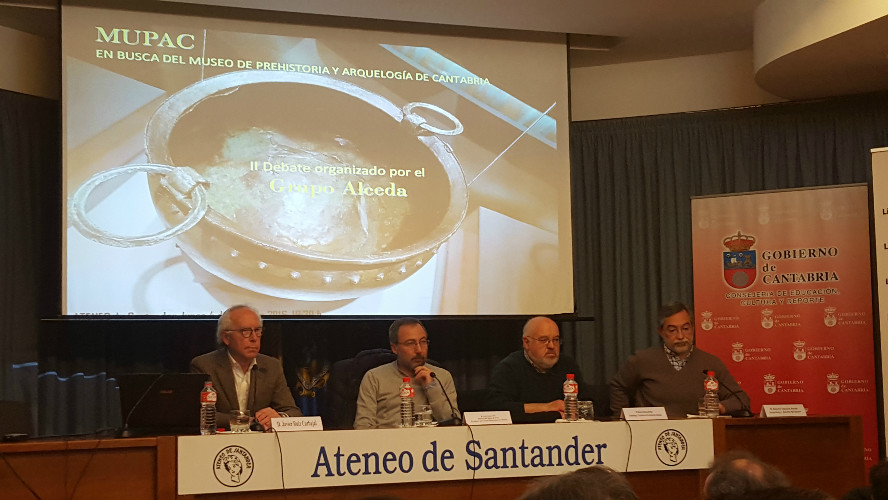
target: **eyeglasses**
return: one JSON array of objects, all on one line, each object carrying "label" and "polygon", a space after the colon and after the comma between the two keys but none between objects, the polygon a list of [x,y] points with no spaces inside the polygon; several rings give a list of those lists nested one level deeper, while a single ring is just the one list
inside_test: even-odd
[{"label": "eyeglasses", "polygon": [[551,341],[555,345],[561,345],[563,340],[559,337],[555,337],[551,338],[547,337],[538,338],[532,337],[526,337],[537,342],[548,345]]},{"label": "eyeglasses", "polygon": [[422,347],[427,347],[431,341],[427,339],[422,339],[417,342],[416,340],[410,340],[403,342],[398,342],[398,344],[410,348],[416,347],[418,344]]},{"label": "eyeglasses", "polygon": [[249,338],[254,332],[257,337],[261,337],[263,332],[263,327],[257,327],[255,328],[244,328],[236,330],[223,330],[226,332],[238,332],[245,338]]},{"label": "eyeglasses", "polygon": [[665,332],[669,335],[677,335],[680,331],[684,334],[690,334],[693,330],[693,325],[689,323],[680,326],[670,325],[665,328]]}]

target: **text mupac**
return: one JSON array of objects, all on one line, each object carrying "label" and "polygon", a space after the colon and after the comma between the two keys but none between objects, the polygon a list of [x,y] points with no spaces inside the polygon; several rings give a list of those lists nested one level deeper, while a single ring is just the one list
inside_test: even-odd
[{"label": "text mupac", "polygon": [[180,34],[160,33],[148,30],[137,30],[126,28],[114,28],[108,31],[102,27],[96,27],[97,31],[97,35],[96,42],[103,43],[151,46],[173,48],[177,48],[189,50],[194,48],[195,35],[184,33]]}]

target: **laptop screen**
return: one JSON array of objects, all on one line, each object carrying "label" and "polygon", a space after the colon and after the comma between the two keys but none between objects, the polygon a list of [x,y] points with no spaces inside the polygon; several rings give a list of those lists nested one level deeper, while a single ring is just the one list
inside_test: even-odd
[{"label": "laptop screen", "polygon": [[200,418],[200,394],[205,381],[209,380],[209,375],[192,373],[137,373],[116,376],[119,388],[124,435],[198,434]]}]

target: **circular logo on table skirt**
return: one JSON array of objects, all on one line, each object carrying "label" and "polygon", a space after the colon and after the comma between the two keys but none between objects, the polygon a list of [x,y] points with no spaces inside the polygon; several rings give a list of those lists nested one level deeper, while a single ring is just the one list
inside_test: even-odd
[{"label": "circular logo on table skirt", "polygon": [[674,429],[667,429],[660,433],[656,441],[656,453],[659,460],[664,464],[668,466],[676,466],[683,462],[687,454],[687,442],[682,433]]},{"label": "circular logo on table skirt", "polygon": [[229,487],[237,487],[246,483],[252,475],[254,463],[251,455],[248,450],[240,446],[230,446],[223,449],[216,455],[213,465],[213,469],[215,476],[220,483]]}]

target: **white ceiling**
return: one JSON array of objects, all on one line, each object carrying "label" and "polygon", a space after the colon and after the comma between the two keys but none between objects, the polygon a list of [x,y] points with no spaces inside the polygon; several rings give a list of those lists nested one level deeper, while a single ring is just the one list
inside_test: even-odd
[{"label": "white ceiling", "polygon": [[[310,14],[489,28],[525,30],[585,35],[590,45],[607,50],[571,50],[571,67],[593,66],[690,56],[752,49],[754,11],[764,0],[449,0],[437,2],[418,0],[144,0],[138,3],[185,3],[293,12]],[[792,54],[779,64],[772,64],[757,76],[759,85],[771,93],[792,99],[798,99],[888,90],[888,30],[882,22],[869,24]],[[57,0],[0,0],[0,24],[53,39],[58,37]]]},{"label": "white ceiling", "polygon": [[610,50],[574,51],[570,64],[582,66],[668,58],[748,49],[752,48],[753,13],[762,0],[722,0],[714,1],[692,0],[512,0],[505,1],[449,0],[440,2],[392,0],[169,0],[180,3],[193,3],[328,15],[452,25],[592,35],[614,38],[602,40],[606,46],[613,45]]},{"label": "white ceiling", "polygon": [[[614,45],[608,50],[573,51],[571,65],[583,66],[668,58],[731,51],[751,48],[753,11],[762,0],[701,1],[697,0],[512,0],[505,1],[451,0],[436,2],[417,0],[168,0],[177,3],[192,3],[327,15],[451,25],[593,35],[603,35],[592,40],[604,46]],[[0,24],[46,37],[57,37],[58,25],[55,0],[0,0]]]}]

